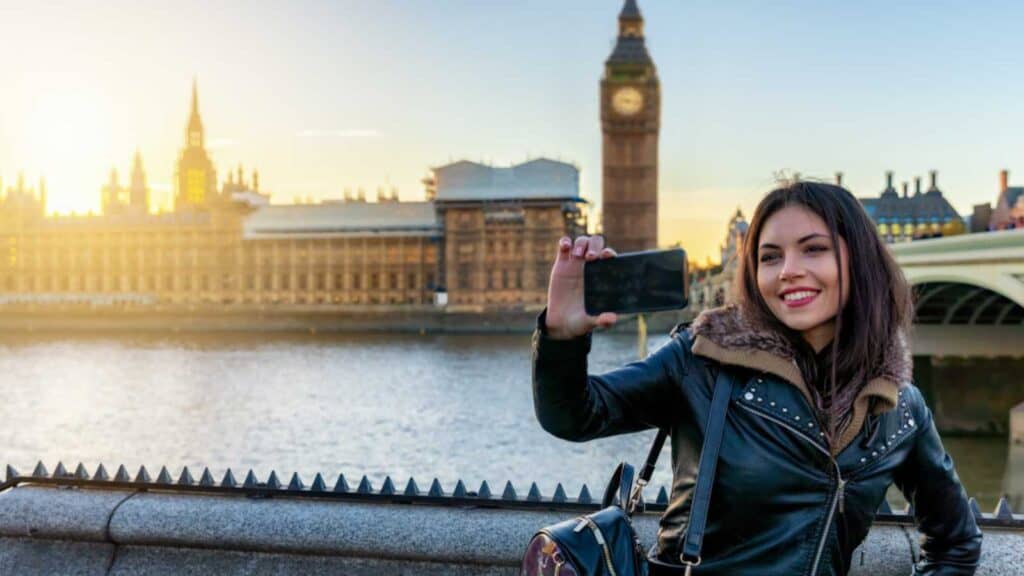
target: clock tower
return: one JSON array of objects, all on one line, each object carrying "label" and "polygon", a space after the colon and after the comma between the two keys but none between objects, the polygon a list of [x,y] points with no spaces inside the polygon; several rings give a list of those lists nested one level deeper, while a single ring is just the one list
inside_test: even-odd
[{"label": "clock tower", "polygon": [[660,124],[660,86],[655,67],[645,45],[642,16],[635,0],[626,0],[619,17],[619,33],[614,49],[605,64],[605,72],[600,84],[603,171],[602,176],[602,227],[609,244],[620,253],[657,248],[658,141]]}]

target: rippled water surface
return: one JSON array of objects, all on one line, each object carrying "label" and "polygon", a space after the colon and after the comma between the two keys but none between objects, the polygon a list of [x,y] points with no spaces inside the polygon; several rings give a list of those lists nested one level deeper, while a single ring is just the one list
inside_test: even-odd
[{"label": "rippled water surface", "polygon": [[[151,469],[209,466],[217,477],[230,466],[237,474],[251,468],[263,478],[272,468],[282,476],[297,470],[308,481],[318,471],[330,478],[341,472],[353,482],[366,473],[377,487],[387,474],[401,487],[413,475],[423,489],[436,476],[449,491],[461,477],[472,489],[485,479],[498,492],[509,479],[523,493],[534,480],[548,496],[559,481],[574,495],[583,483],[602,489],[614,465],[623,458],[638,464],[646,454],[653,431],[578,444],[558,440],[541,430],[534,417],[530,384],[530,337],[521,335],[337,335],[291,336],[275,335],[8,337],[0,338],[0,460],[28,470],[40,459],[52,467],[57,461],[127,466],[133,471],[144,464]],[[1009,483],[1024,483],[1008,474],[1006,439],[947,439],[969,492],[990,506]],[[635,341],[625,336],[598,335],[591,356],[591,370],[608,370],[636,356]],[[656,486],[669,483],[667,449],[653,481]],[[665,341],[661,338],[650,342],[652,349]]]}]

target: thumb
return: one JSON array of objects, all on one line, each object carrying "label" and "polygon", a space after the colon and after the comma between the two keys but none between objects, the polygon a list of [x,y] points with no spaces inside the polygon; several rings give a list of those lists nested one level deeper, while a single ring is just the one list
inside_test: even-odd
[{"label": "thumb", "polygon": [[606,312],[599,315],[596,319],[596,325],[602,328],[609,328],[614,325],[617,321],[617,314],[613,312]]}]

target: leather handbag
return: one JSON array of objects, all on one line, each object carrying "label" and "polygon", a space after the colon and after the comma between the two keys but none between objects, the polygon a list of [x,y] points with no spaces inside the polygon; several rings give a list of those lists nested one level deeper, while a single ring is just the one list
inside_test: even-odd
[{"label": "leather handbag", "polygon": [[634,468],[624,461],[618,465],[605,491],[601,509],[595,513],[571,519],[540,529],[529,542],[521,564],[520,576],[648,576],[653,563],[658,574],[677,573],[690,576],[694,567],[701,564],[700,554],[710,498],[732,387],[732,379],[720,371],[717,377],[704,438],[688,528],[680,547],[680,564],[668,564],[647,557],[630,519],[641,505],[641,492],[651,478],[658,457],[668,434],[666,430],[660,430],[649,452],[644,468],[634,483]]}]

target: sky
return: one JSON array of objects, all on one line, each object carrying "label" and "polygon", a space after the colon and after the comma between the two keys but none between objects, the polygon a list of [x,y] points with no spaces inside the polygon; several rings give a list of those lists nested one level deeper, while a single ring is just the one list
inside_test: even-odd
[{"label": "sky", "polygon": [[[422,179],[432,167],[465,158],[504,166],[542,155],[575,163],[581,169],[581,194],[599,210],[601,153],[598,99],[600,77],[614,41],[621,0],[554,0],[114,1],[100,3],[0,0],[0,176],[6,189],[22,172],[31,183],[46,177],[51,213],[98,210],[100,191],[113,167],[126,182],[135,150],[141,151],[156,205],[170,208],[175,161],[183,144],[193,77],[197,80],[208,147],[222,177],[239,165],[260,171],[261,187],[275,203],[340,198],[346,189],[397,187],[401,200],[423,200]],[[960,214],[997,197],[999,170],[1009,169],[1011,184],[1024,182],[1024,65],[1024,3],[987,1],[638,0],[646,20],[647,43],[663,86],[659,187],[659,243],[681,243],[693,259],[717,258],[729,216],[740,207],[748,216],[781,172],[831,180],[836,171],[844,172],[844,182],[858,197],[879,195],[886,170],[894,171],[897,184],[938,169],[940,187]]]}]

